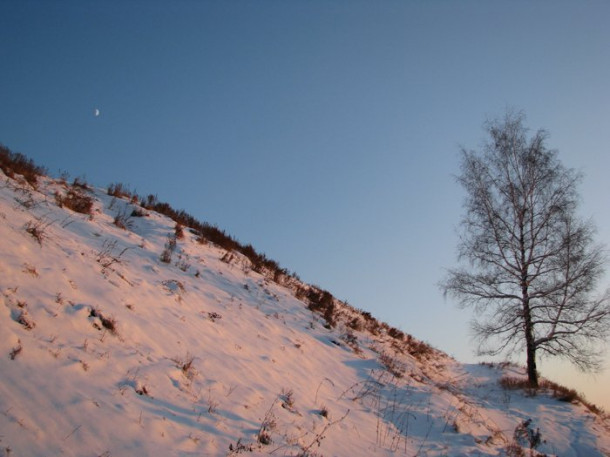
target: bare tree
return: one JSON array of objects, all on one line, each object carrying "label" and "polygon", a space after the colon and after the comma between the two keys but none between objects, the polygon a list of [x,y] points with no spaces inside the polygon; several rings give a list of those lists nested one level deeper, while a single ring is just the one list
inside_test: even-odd
[{"label": "bare tree", "polygon": [[594,228],[592,222],[579,220],[576,216],[578,197],[576,187],[581,178],[580,174],[564,167],[557,158],[557,152],[545,146],[546,132],[541,129],[528,139],[528,129],[523,125],[524,115],[508,112],[503,119],[491,121],[485,125],[489,138],[480,152],[462,149],[461,173],[457,178],[467,194],[458,251],[460,261],[467,261],[468,265],[450,270],[441,287],[445,293],[457,298],[461,307],[473,307],[476,315],[472,328],[480,343],[479,353],[493,355],[526,349],[528,381],[535,388],[538,384],[536,355],[564,357],[584,371],[593,371],[601,368],[601,345],[610,332],[610,296],[608,292],[600,297],[593,297],[599,280],[603,274],[606,258],[604,248],[594,242]]}]

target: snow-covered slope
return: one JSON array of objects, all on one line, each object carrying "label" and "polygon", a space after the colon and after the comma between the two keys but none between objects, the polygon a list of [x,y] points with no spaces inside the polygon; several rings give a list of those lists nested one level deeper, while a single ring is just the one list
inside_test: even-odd
[{"label": "snow-covered slope", "polygon": [[[521,455],[514,443],[515,429],[528,420],[521,444],[526,449],[538,428],[543,441],[536,450],[561,457],[610,455],[610,423],[578,403],[560,402],[544,390],[531,398],[520,390],[504,390],[497,381],[503,376],[524,376],[518,368],[461,364],[386,325],[371,325],[371,317],[334,300],[332,327],[322,315],[310,310],[306,292],[311,289],[294,278],[276,283],[267,275],[253,271],[247,257],[196,240],[195,234],[185,228],[183,238],[175,238],[175,221],[98,189],[83,190],[43,176],[35,189],[25,182],[0,174],[0,455],[21,456],[187,456],[262,455],[389,456]],[[70,191],[93,198],[91,216],[74,212],[64,204]]]}]

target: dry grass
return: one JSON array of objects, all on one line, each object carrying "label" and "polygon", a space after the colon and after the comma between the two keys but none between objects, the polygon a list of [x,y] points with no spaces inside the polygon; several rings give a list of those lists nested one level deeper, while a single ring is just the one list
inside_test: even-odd
[{"label": "dry grass", "polygon": [[67,191],[66,195],[62,195],[56,192],[55,198],[56,202],[59,207],[66,207],[76,212],[91,216],[92,214],[93,198],[85,194],[82,189],[83,183],[78,183],[79,187],[73,187]]},{"label": "dry grass", "polygon": [[20,340],[18,340],[17,345],[10,350],[9,356],[11,360],[15,360],[18,355],[22,352],[23,348]]},{"label": "dry grass", "polygon": [[35,219],[27,222],[24,227],[26,232],[32,236],[39,244],[41,247],[43,242],[46,238],[46,231],[49,226],[54,222],[50,221],[47,221],[43,219]]},{"label": "dry grass", "polygon": [[116,336],[118,333],[117,322],[114,317],[107,317],[102,314],[99,310],[94,308],[90,312],[90,317],[99,318],[101,323],[102,327],[109,331],[112,334]]},{"label": "dry grass", "polygon": [[23,326],[26,330],[31,330],[36,326],[34,322],[30,319],[25,309],[23,309],[16,318],[16,322],[17,322]]},{"label": "dry grass", "polygon": [[195,368],[194,363],[195,357],[191,354],[188,351],[183,358],[178,357],[170,359],[175,363],[176,367],[180,369],[185,377],[190,381],[194,379],[197,374],[197,370]]},{"label": "dry grass", "polygon": [[384,352],[380,354],[379,359],[380,363],[385,367],[387,371],[397,378],[402,378],[405,373],[405,368],[403,364],[398,361],[393,357]]},{"label": "dry grass", "polygon": [[119,198],[131,198],[133,194],[129,191],[128,187],[121,183],[115,183],[109,185],[107,189],[107,195],[112,196]]},{"label": "dry grass", "polygon": [[506,376],[503,376],[498,383],[506,390],[523,390],[529,396],[536,396],[540,391],[545,392],[550,392],[552,397],[560,401],[574,404],[579,403],[586,407],[592,413],[598,415],[604,415],[603,409],[586,400],[583,395],[574,389],[570,388],[549,380],[543,379],[539,382],[538,388],[532,387],[527,378]]},{"label": "dry grass", "polygon": [[20,153],[15,153],[11,151],[4,145],[0,144],[0,168],[8,177],[13,178],[17,175],[21,175],[27,182],[35,188],[37,184],[38,177],[42,176],[46,174],[46,169],[35,164],[32,159],[30,159]]}]

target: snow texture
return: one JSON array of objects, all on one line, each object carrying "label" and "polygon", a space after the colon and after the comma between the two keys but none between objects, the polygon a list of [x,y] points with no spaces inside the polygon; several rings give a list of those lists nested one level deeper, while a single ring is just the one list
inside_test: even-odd
[{"label": "snow texture", "polygon": [[[92,217],[58,206],[55,194],[65,195],[70,185],[44,176],[35,190],[23,180],[10,179],[0,172],[0,455],[21,456],[158,456],[293,455],[356,456],[478,456],[519,455],[513,446],[515,428],[529,419],[532,431],[539,430],[542,441],[535,452],[564,456],[610,456],[610,422],[581,404],[561,402],[544,390],[531,397],[521,390],[504,390],[497,381],[504,375],[523,377],[523,370],[513,366],[464,365],[410,337],[394,338],[385,324],[368,331],[366,315],[335,299],[336,326],[330,327],[321,314],[311,311],[297,290],[309,287],[292,278],[281,283],[252,270],[248,259],[237,253],[228,258],[219,246],[199,243],[187,228],[166,263],[159,259],[174,231],[175,221],[98,189],[82,190],[93,199]],[[120,214],[125,230],[114,224]],[[135,209],[146,214],[130,216]],[[522,442],[526,456],[530,446]]]}]

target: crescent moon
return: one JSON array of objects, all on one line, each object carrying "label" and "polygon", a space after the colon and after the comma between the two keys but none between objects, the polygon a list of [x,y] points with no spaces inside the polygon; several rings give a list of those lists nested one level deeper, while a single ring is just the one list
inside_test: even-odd
[{"label": "crescent moon", "polygon": [[100,110],[96,108],[94,111],[95,118],[96,116],[97,118],[100,114]]}]

